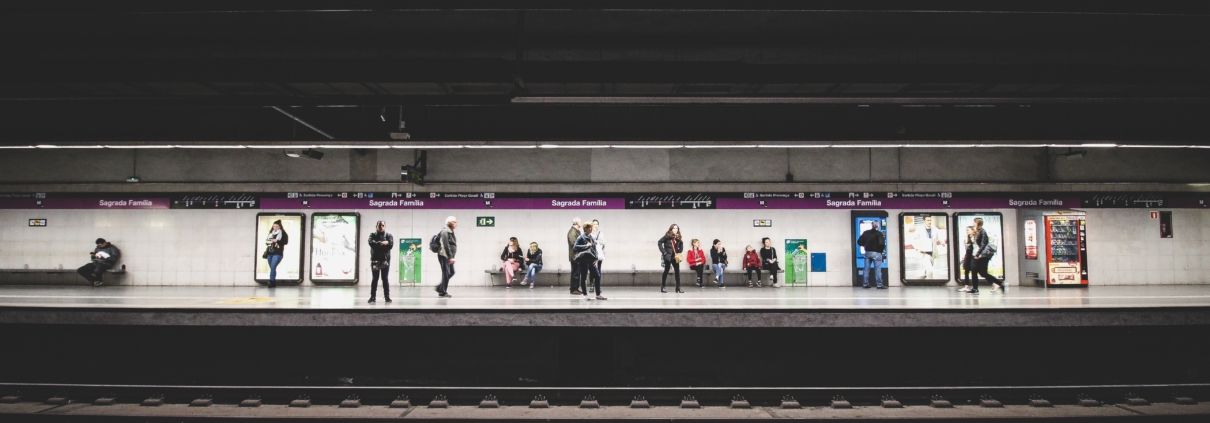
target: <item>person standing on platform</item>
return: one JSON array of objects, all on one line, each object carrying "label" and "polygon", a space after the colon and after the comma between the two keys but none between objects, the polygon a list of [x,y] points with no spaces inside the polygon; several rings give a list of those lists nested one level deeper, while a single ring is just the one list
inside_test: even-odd
[{"label": "person standing on platform", "polygon": [[596,272],[600,278],[603,269],[603,261],[605,257],[604,253],[605,245],[603,237],[603,234],[599,220],[592,220],[593,230],[592,236],[593,236],[597,259],[596,266]]},{"label": "person standing on platform", "polygon": [[519,243],[516,237],[510,237],[509,243],[502,252],[501,259],[503,262],[501,268],[503,270],[506,281],[506,288],[511,288],[511,283],[515,274],[522,266],[525,258],[524,253],[520,250]]},{"label": "person standing on platform", "polygon": [[456,239],[454,231],[458,223],[455,216],[447,217],[445,226],[438,235],[438,259],[442,274],[442,279],[440,283],[436,288],[440,298],[453,298],[448,292],[448,287],[450,280],[455,275],[455,257],[457,249]]},{"label": "person standing on platform", "polygon": [[962,270],[963,278],[959,280],[959,283],[964,285],[958,290],[962,292],[967,292],[971,290],[971,275],[977,276],[974,270],[974,265],[973,250],[975,242],[975,231],[973,226],[965,227],[966,235],[964,243],[965,251],[962,261]]},{"label": "person standing on platform", "polygon": [[268,288],[276,288],[276,269],[282,260],[284,253],[283,247],[288,244],[288,235],[283,229],[281,220],[275,220],[272,225],[271,230],[265,240],[266,248],[263,258],[267,259],[270,273]]},{"label": "person standing on platform", "polygon": [[529,250],[526,255],[526,264],[527,268],[526,273],[530,289],[534,289],[536,275],[542,268],[542,251],[536,242],[531,242],[529,246]]},{"label": "person standing on platform", "polygon": [[[748,287],[761,287],[761,261],[759,256],[755,249],[750,245],[747,245],[743,259],[743,267],[746,272],[748,281]],[[753,280],[753,273],[755,273],[755,286]]]},{"label": "person standing on platform", "polygon": [[[590,279],[595,292],[595,298],[598,300],[607,300],[601,295],[600,282],[600,273],[597,265],[596,248],[595,241],[592,235],[594,227],[592,223],[583,225],[583,234],[576,241],[573,246],[574,251],[577,264],[580,271],[580,279],[581,283],[587,283]],[[588,295],[588,289],[585,288],[582,294],[586,300],[592,300]]]},{"label": "person standing on platform", "polygon": [[672,224],[664,236],[658,240],[658,245],[663,261],[663,271],[661,287],[661,292],[666,294],[666,284],[670,269],[675,269],[676,293],[684,293],[681,289],[680,270],[679,264],[683,259],[683,245],[682,238],[678,224]]},{"label": "person standing on platform", "polygon": [[771,281],[771,288],[779,288],[778,283],[778,272],[781,270],[777,255],[776,249],[772,247],[771,239],[767,237],[762,239],[763,248],[761,248],[760,253],[762,267],[770,273]]},{"label": "person standing on platform", "polygon": [[715,281],[721,289],[725,289],[725,270],[728,264],[727,253],[720,240],[714,238],[711,253],[711,258],[712,266],[715,276]]},{"label": "person standing on platform", "polygon": [[111,243],[102,238],[97,238],[95,241],[96,248],[90,254],[90,262],[78,268],[77,273],[90,282],[95,287],[100,287],[103,283],[103,275],[105,271],[113,267],[120,257],[120,250]]},{"label": "person standing on platform", "polygon": [[369,241],[372,277],[371,288],[371,293],[368,303],[376,303],[376,297],[377,287],[380,277],[383,287],[384,301],[391,304],[392,301],[389,295],[389,288],[388,275],[390,271],[390,253],[393,251],[394,241],[393,235],[385,231],[386,225],[384,221],[378,221],[376,224],[376,230],[369,235]]},{"label": "person standing on platform", "polygon": [[700,249],[700,241],[697,239],[691,239],[691,247],[686,258],[690,268],[692,270],[696,273],[696,285],[700,288],[704,288],[703,279],[705,264],[705,255],[704,251]]},{"label": "person standing on platform", "polygon": [[581,234],[581,219],[575,216],[572,221],[572,225],[567,234],[567,239],[570,267],[570,295],[583,295],[581,288],[584,282],[580,280],[580,273],[575,257],[574,244]]},{"label": "person standing on platform", "polygon": [[879,222],[876,220],[871,222],[873,227],[863,232],[857,241],[858,245],[864,248],[865,268],[863,284],[863,289],[869,289],[869,279],[872,268],[875,276],[876,284],[877,289],[886,289],[882,279],[881,271],[886,247],[885,236],[879,229]]},{"label": "person standing on platform", "polygon": [[987,233],[983,228],[984,222],[982,218],[975,218],[975,252],[973,257],[976,276],[971,279],[972,282],[971,289],[968,293],[978,295],[978,280],[980,276],[987,280],[993,287],[992,292],[999,290],[1006,292],[1006,288],[1002,281],[998,280],[988,273],[988,268],[991,258],[995,255],[995,250]]}]

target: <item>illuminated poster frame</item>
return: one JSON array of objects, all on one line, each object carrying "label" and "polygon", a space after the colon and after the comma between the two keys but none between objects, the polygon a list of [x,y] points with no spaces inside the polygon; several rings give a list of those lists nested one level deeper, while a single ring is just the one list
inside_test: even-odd
[{"label": "illuminated poster frame", "polygon": [[[954,257],[954,279],[961,281],[962,277],[962,259],[965,252],[965,227],[974,225],[973,220],[980,217],[984,218],[985,222],[984,228],[998,245],[997,251],[993,256],[988,266],[988,274],[1000,280],[1004,280],[1007,272],[1005,256],[1007,252],[1005,246],[1004,227],[1006,223],[1001,212],[962,212],[954,214],[952,224],[953,228],[951,241]],[[995,231],[996,225],[991,218],[995,218],[995,222],[999,222],[999,231]]]},{"label": "illuminated poster frame", "polygon": [[269,272],[267,260],[262,257],[265,247],[264,241],[272,226],[274,220],[283,220],[282,225],[289,239],[283,258],[277,269],[278,276],[276,282],[301,284],[303,280],[304,252],[303,248],[306,243],[306,229],[303,223],[306,217],[304,213],[257,213],[257,219],[254,256],[254,277],[256,282],[269,283]]},{"label": "illuminated poster frame", "polygon": [[[887,227],[890,221],[888,212],[881,210],[851,210],[850,215],[851,228],[850,233],[852,235],[851,244],[854,250],[850,256],[852,260],[853,278],[853,286],[862,286],[865,259],[862,253],[862,248],[855,243],[860,236],[863,222],[871,220],[878,220],[881,226],[880,230],[883,234],[889,250],[889,231]],[[889,260],[885,253],[880,271],[885,286],[889,286]],[[871,280],[871,287],[875,282]]]},{"label": "illuminated poster frame", "polygon": [[[900,273],[901,281],[905,283],[930,284],[944,284],[950,281],[953,274],[953,270],[950,265],[950,249],[948,228],[941,226],[948,225],[949,214],[942,212],[925,212],[912,211],[899,213],[899,241]],[[922,242],[932,242],[932,257],[930,261],[932,277],[914,277],[915,274],[909,275],[909,265],[915,266],[922,265],[922,255],[916,252],[924,248],[917,245]],[[930,218],[933,225],[931,232],[933,236],[926,241],[921,240],[922,233],[926,233],[924,227],[924,218]],[[937,272],[943,264],[944,270],[944,275],[938,275]],[[923,274],[928,275],[930,271],[925,269]],[[907,251],[910,245],[912,252]],[[937,240],[942,241],[938,246]]]},{"label": "illuminated poster frame", "polygon": [[311,236],[309,262],[307,273],[312,283],[331,284],[355,284],[359,281],[360,245],[360,213],[352,212],[332,212],[330,213],[313,213],[311,217]]}]

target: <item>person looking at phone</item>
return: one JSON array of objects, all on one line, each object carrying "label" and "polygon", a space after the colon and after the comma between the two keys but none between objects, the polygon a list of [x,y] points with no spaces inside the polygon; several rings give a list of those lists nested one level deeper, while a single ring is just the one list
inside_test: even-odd
[{"label": "person looking at phone", "polygon": [[368,303],[375,303],[378,282],[381,276],[384,298],[385,303],[391,303],[392,301],[389,295],[389,289],[388,276],[390,269],[390,254],[393,248],[394,242],[393,235],[385,231],[386,225],[384,221],[377,221],[375,228],[376,230],[370,234],[368,242],[371,252],[371,270],[372,274],[371,293]]},{"label": "person looking at phone", "polygon": [[102,277],[104,272],[114,266],[120,257],[120,250],[111,243],[102,238],[95,239],[96,248],[89,254],[90,258],[90,262],[78,268],[77,272],[95,287],[100,287],[103,283]]}]

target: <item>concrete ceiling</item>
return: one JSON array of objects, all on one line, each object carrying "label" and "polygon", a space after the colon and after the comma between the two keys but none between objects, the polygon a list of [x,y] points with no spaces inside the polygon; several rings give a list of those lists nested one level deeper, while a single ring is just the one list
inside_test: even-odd
[{"label": "concrete ceiling", "polygon": [[212,141],[328,139],[267,107],[287,107],[297,117],[343,140],[385,140],[402,111],[413,139],[445,140],[946,139],[1118,139],[1199,141],[1200,123],[1210,109],[1210,54],[1210,7],[1200,4],[1159,5],[1144,1],[1078,4],[1050,1],[983,2],[925,1],[498,1],[295,1],[186,3],[50,1],[11,5],[0,15],[0,44],[10,65],[0,80],[0,110],[11,118],[0,133],[0,143],[46,140],[151,140]]}]

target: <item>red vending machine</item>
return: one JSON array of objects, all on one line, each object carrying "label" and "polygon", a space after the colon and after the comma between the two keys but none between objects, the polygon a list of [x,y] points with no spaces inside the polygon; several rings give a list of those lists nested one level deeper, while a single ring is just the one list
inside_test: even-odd
[{"label": "red vending machine", "polygon": [[1024,210],[1019,211],[1025,250],[1020,259],[1023,283],[1028,280],[1047,287],[1068,286],[1087,286],[1089,282],[1088,273],[1086,212],[1074,210]]}]

